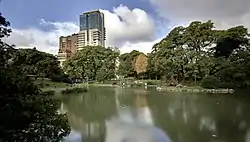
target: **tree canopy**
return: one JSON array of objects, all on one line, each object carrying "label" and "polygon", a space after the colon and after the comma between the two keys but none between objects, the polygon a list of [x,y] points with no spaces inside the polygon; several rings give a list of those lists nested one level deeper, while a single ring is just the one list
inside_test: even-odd
[{"label": "tree canopy", "polygon": [[149,64],[148,71],[155,71],[155,76],[159,76],[166,81],[174,81],[180,83],[193,83],[197,81],[200,81],[208,76],[213,76],[220,81],[220,87],[240,87],[247,86],[250,80],[249,75],[249,37],[248,30],[242,26],[233,27],[226,30],[216,30],[213,23],[211,21],[203,22],[196,21],[185,27],[182,26],[174,28],[163,40],[153,46],[153,50],[149,58]]},{"label": "tree canopy", "polygon": [[116,61],[119,55],[119,51],[113,48],[106,48],[98,46],[86,46],[81,50],[76,53],[76,55],[69,59],[65,61],[64,65],[63,66],[64,71],[72,77],[83,78],[90,80],[95,80],[102,81],[110,79],[115,78],[116,66]]},{"label": "tree canopy", "polygon": [[147,57],[146,55],[138,51],[134,50],[129,53],[125,53],[121,55],[120,54],[119,60],[120,64],[119,62],[118,74],[125,77],[136,77],[141,73],[142,73],[146,72],[147,64],[148,64]]},{"label": "tree canopy", "polygon": [[14,64],[12,64],[20,68],[22,71],[23,72],[29,75],[33,75],[41,77],[52,77],[53,75],[62,74],[62,70],[60,69],[59,62],[58,62],[56,57],[51,54],[50,54],[36,50],[36,48],[32,48],[34,49],[18,49],[19,51],[18,53],[17,51],[14,60],[13,58]]},{"label": "tree canopy", "polygon": [[[167,34],[167,36],[153,46],[152,51],[147,57],[140,61],[143,54],[135,50],[129,53],[122,54],[119,59],[120,63],[119,65],[118,74],[127,77],[138,77],[138,73],[141,71],[145,72],[146,78],[166,80],[166,82],[188,84],[199,84],[203,79],[210,81],[211,83],[213,78],[216,85],[212,85],[210,86],[225,87],[229,87],[233,88],[238,87],[248,87],[250,84],[249,63],[250,46],[248,29],[242,26],[238,26],[223,30],[219,30],[214,27],[214,23],[210,21],[205,22],[195,21],[190,23],[187,27],[180,26],[175,28]],[[142,69],[138,69],[139,66],[144,68]],[[202,84],[208,84],[207,82]]]}]

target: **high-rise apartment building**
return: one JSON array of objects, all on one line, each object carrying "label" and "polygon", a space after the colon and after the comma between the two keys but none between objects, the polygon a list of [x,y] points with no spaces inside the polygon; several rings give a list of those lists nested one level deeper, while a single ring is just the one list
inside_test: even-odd
[{"label": "high-rise apartment building", "polygon": [[81,15],[80,16],[80,30],[78,36],[78,40],[77,49],[80,50],[85,46],[101,46],[105,47],[106,33],[104,25],[104,14],[98,10],[93,10],[95,11],[90,11],[86,12]]},{"label": "high-rise apartment building", "polygon": [[59,39],[59,47],[58,56],[57,56],[61,66],[62,66],[63,62],[67,59],[71,57],[75,54],[77,50],[77,46],[78,34],[71,34],[73,35],[65,36],[61,36]]}]

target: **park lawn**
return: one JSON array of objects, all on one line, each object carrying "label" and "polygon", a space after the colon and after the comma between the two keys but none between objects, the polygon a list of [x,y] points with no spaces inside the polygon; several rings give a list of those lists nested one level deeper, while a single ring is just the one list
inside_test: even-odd
[{"label": "park lawn", "polygon": [[49,88],[53,87],[60,88],[64,88],[69,86],[69,84],[60,82],[55,82],[48,79],[34,79],[34,84],[38,85],[38,87],[45,88]]}]

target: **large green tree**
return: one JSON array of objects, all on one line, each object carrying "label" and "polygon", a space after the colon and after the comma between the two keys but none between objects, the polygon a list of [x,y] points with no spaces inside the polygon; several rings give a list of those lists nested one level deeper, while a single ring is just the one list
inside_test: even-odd
[{"label": "large green tree", "polygon": [[115,78],[116,68],[116,61],[119,55],[119,51],[116,50],[118,49],[110,48],[106,48],[98,46],[86,46],[81,50],[77,52],[75,56],[66,61],[65,62],[63,66],[64,71],[72,77],[75,77],[88,79],[102,81],[110,79]]},{"label": "large green tree", "polygon": [[[121,55],[120,55],[119,59],[119,63],[118,74],[124,77],[137,77],[137,76],[140,71],[138,69],[139,61],[137,60],[139,56],[147,57],[142,53],[138,51],[134,50],[129,53],[125,53]],[[147,67],[147,63],[144,61],[143,61],[146,65]],[[136,65],[136,61],[137,63],[137,68]],[[144,68],[146,68],[145,66]]]},{"label": "large green tree", "polygon": [[19,51],[15,56],[14,60],[13,58],[14,64],[12,64],[20,68],[24,73],[41,77],[51,77],[54,75],[62,74],[62,71],[59,66],[59,62],[58,62],[56,57],[51,54],[50,54],[36,50],[36,48],[32,48],[34,49],[18,49]]},{"label": "large green tree", "polygon": [[[199,81],[208,76],[216,76],[221,83],[220,84],[225,87],[228,86],[245,86],[249,83],[248,72],[249,59],[247,58],[249,54],[249,37],[248,30],[242,26],[233,27],[226,30],[218,30],[214,29],[214,24],[210,21],[205,22],[193,21],[189,26],[185,27],[180,26],[175,28],[163,39],[152,47],[152,52],[149,57],[149,61],[148,72],[154,72],[154,76],[159,76],[166,81],[182,83],[194,83]],[[244,85],[241,83],[245,82]]]},{"label": "large green tree", "polygon": [[67,116],[63,114],[58,114],[57,110],[58,108],[59,102],[51,98],[52,92],[43,92],[38,88],[33,83],[27,76],[27,74],[24,74],[22,68],[15,65],[15,56],[19,54],[19,50],[15,49],[11,46],[2,41],[2,38],[9,35],[10,31],[8,28],[9,24],[4,17],[0,14],[0,69],[0,91],[1,89],[0,98],[0,111],[1,115],[0,122],[0,141],[6,142],[19,141],[53,141],[58,142],[65,138],[64,137],[68,135],[70,131],[70,128],[68,124]]}]

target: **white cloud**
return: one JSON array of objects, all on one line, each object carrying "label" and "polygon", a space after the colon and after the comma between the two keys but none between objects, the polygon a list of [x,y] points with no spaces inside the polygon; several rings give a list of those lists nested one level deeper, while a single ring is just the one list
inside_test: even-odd
[{"label": "white cloud", "polygon": [[154,44],[160,42],[161,39],[156,39],[156,40],[145,42],[141,42],[133,44],[128,42],[123,45],[120,49],[121,53],[127,53],[132,51],[135,50],[145,53],[150,53],[152,48]]},{"label": "white cloud", "polygon": [[49,31],[44,31],[37,28],[19,29],[12,28],[12,31],[11,36],[6,39],[8,43],[10,43],[16,45],[16,47],[21,48],[31,48],[35,47],[39,50],[53,54],[57,53],[58,51],[59,45],[58,47],[59,37],[61,36],[65,36],[71,34],[78,31],[78,27],[76,24],[69,22],[62,22],[64,23],[56,22],[48,22],[43,19],[42,18],[40,25],[41,27],[46,26],[46,27],[50,26],[51,27]]},{"label": "white cloud", "polygon": [[105,22],[107,34],[107,45],[114,45],[119,47],[123,45],[128,42],[131,43],[137,43],[143,41],[148,41],[153,39],[155,35],[155,32],[154,25],[153,21],[146,12],[140,9],[134,9],[130,10],[128,7],[121,5],[116,8],[113,8],[113,12],[111,12],[107,10],[102,10],[105,16]]},{"label": "white cloud", "polygon": [[186,24],[194,20],[212,20],[216,23],[216,27],[221,28],[226,28],[237,25],[242,24],[249,28],[250,28],[250,1],[248,0],[149,0],[156,8],[159,14],[164,17],[169,19],[171,21],[172,25]]},{"label": "white cloud", "polygon": [[[148,14],[144,11],[140,9],[130,9],[125,6],[121,5],[113,9],[113,11],[103,10],[105,17],[105,24],[107,35],[107,46],[113,46],[121,48],[122,52],[129,51],[134,49],[146,52],[150,52],[151,46],[154,39],[155,33],[154,25],[153,21]],[[17,29],[13,28],[11,35],[7,40],[7,42],[15,45],[20,48],[31,48],[35,47],[39,50],[54,54],[56,54],[58,50],[59,46],[59,37],[68,35],[79,32],[78,24],[71,22],[53,22],[42,19],[40,23],[39,28]],[[47,30],[40,30],[45,29]]]}]

